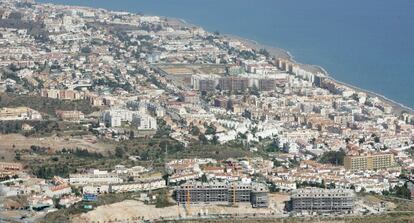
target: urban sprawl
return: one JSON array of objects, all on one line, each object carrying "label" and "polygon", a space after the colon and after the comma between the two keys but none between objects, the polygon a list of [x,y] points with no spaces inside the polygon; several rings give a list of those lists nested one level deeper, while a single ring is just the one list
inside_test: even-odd
[{"label": "urban sprawl", "polygon": [[[0,221],[57,222],[130,222],[216,218],[270,218],[320,216],[348,216],[381,215],[395,209],[394,199],[408,203],[414,196],[413,174],[414,142],[414,114],[369,93],[363,92],[337,82],[315,67],[296,63],[287,57],[244,40],[205,30],[176,19],[82,7],[42,4],[21,0],[1,0],[0,7]],[[379,203],[366,198],[385,199]]]}]

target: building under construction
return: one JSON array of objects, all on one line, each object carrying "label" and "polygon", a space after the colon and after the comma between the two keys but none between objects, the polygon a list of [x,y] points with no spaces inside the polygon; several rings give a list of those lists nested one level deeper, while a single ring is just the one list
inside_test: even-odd
[{"label": "building under construction", "polygon": [[299,189],[292,192],[291,199],[292,210],[298,212],[306,211],[313,212],[351,212],[354,206],[355,199],[355,195],[352,190],[344,189],[331,189],[309,188]]},{"label": "building under construction", "polygon": [[179,203],[189,204],[194,203],[214,203],[216,202],[227,203],[231,205],[235,205],[241,202],[250,202],[252,205],[252,207],[268,207],[268,189],[266,185],[255,183],[254,184],[238,182],[221,182],[215,181],[206,183],[195,181],[183,184],[175,189],[176,201]]}]

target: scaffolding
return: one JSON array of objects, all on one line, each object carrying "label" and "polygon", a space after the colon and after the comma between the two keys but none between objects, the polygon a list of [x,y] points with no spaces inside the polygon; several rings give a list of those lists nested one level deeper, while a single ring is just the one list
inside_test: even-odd
[{"label": "scaffolding", "polygon": [[176,197],[176,201],[179,203],[183,203],[188,210],[192,202],[193,203],[226,203],[230,205],[236,206],[239,202],[251,202],[253,207],[263,207],[267,206],[267,199],[268,191],[266,186],[261,186],[262,190],[257,192],[256,187],[248,183],[234,182],[231,183],[217,182],[204,183],[200,182],[189,182],[180,186],[175,189]]}]

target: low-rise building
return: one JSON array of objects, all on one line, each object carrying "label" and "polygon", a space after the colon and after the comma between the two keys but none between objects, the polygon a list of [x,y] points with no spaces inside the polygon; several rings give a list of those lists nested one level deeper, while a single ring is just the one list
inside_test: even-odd
[{"label": "low-rise building", "polygon": [[78,122],[85,118],[83,113],[80,111],[67,111],[57,110],[56,113],[57,117],[62,120],[64,121],[77,122]]},{"label": "low-rise building", "polygon": [[110,184],[109,187],[109,192],[114,193],[130,192],[145,191],[154,190],[164,188],[166,188],[166,184],[164,179],[160,178],[162,179],[148,180],[142,180],[135,182],[124,183],[116,184]]},{"label": "low-rise building", "polygon": [[4,162],[0,162],[0,171],[21,171],[23,169],[23,165],[19,163]]},{"label": "low-rise building", "polygon": [[69,194],[73,191],[72,190],[70,186],[66,184],[64,184],[60,185],[51,187],[46,190],[45,191],[45,195],[46,195],[50,197],[60,197],[64,195]]},{"label": "low-rise building", "polygon": [[115,173],[108,173],[107,171],[93,170],[92,170],[87,173],[81,174],[70,174],[69,177],[69,181],[71,185],[87,185],[91,184],[91,185],[95,184],[97,185],[101,184],[103,185],[108,184],[112,184],[121,183],[124,181]]},{"label": "low-rise building", "polygon": [[40,120],[42,119],[42,115],[37,111],[27,107],[17,107],[15,108],[0,108],[0,120],[6,120],[4,121],[11,120]]}]

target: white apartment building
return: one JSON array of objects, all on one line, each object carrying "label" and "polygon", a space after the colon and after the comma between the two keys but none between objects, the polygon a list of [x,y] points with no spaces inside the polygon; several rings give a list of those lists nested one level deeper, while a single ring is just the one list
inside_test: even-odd
[{"label": "white apartment building", "polygon": [[156,130],[157,128],[157,123],[156,119],[148,115],[142,114],[133,114],[132,122],[131,124],[135,127],[140,130]]},{"label": "white apartment building", "polygon": [[123,192],[142,191],[154,190],[164,188],[166,187],[165,181],[163,179],[159,179],[157,180],[138,182],[129,183],[117,184],[113,184],[109,185],[109,192],[116,193]]},{"label": "white apartment building", "polygon": [[102,119],[105,123],[111,127],[120,127],[122,124],[122,122],[127,122],[131,124],[133,126],[137,127],[137,129],[148,130],[153,130],[157,129],[157,123],[156,119],[149,115],[143,113],[139,111],[132,111],[124,109],[112,109],[114,110],[109,110],[102,113]]},{"label": "white apartment building", "polygon": [[102,171],[94,169],[84,174],[70,174],[69,177],[69,183],[72,185],[89,185],[98,184],[96,185],[103,184],[101,185],[108,184],[112,184],[121,183],[124,181],[115,173],[109,173],[106,171]]}]

